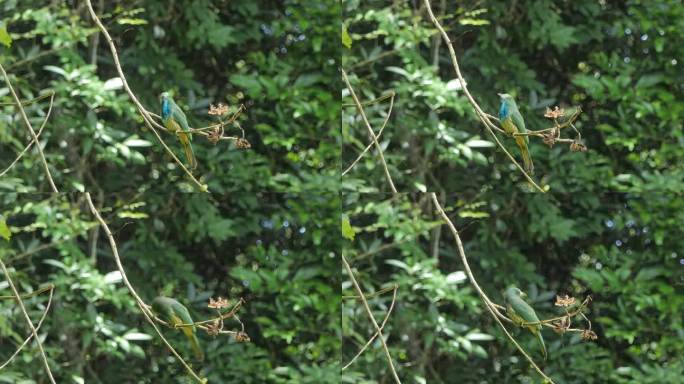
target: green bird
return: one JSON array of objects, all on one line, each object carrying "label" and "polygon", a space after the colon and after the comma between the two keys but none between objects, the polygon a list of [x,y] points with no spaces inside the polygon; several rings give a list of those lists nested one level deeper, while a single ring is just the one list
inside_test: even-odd
[{"label": "green bird", "polygon": [[161,116],[163,124],[169,131],[175,133],[178,137],[182,145],[190,168],[194,170],[197,166],[197,164],[191,144],[191,133],[186,133],[189,129],[187,118],[183,111],[177,105],[167,91],[160,94],[161,102]]},{"label": "green bird", "polygon": [[[542,355],[546,361],[547,353],[541,332],[542,327],[534,310],[530,305],[523,300],[526,294],[516,287],[510,287],[505,291],[504,296],[506,303],[507,316],[515,323],[520,326],[528,328],[537,338],[541,349]],[[537,323],[535,324],[528,324],[530,323]]]},{"label": "green bird", "polygon": [[[527,132],[523,118],[519,111],[516,103],[512,96],[508,94],[498,94],[501,99],[501,103],[499,113],[500,122],[503,128],[508,134],[512,135],[515,133],[523,133]],[[523,160],[523,166],[526,172],[531,175],[534,173],[534,168],[528,147],[529,140],[528,136],[513,136],[521,152]]]},{"label": "green bird", "polygon": [[[159,296],[152,301],[152,309],[157,316],[168,323],[170,325],[174,327],[184,324],[192,324],[193,321],[186,307],[176,300],[172,298],[164,297]],[[196,330],[195,326],[183,326],[179,327],[189,340],[196,357],[200,360],[204,360],[204,353],[200,347],[199,342],[196,336]]]}]

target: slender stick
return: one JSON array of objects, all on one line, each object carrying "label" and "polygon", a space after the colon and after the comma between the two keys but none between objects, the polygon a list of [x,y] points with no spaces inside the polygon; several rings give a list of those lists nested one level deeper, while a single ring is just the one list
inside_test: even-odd
[{"label": "slender stick", "polygon": [[464,266],[467,275],[471,283],[479,294],[487,309],[506,335],[540,375],[550,383],[553,384],[553,380],[545,374],[528,354],[524,350],[512,336],[498,317],[502,316],[488,297],[478,284],[470,268],[464,249],[460,236],[456,228],[441,206],[437,198],[435,193],[430,193],[434,205],[441,217],[447,224],[455,239],[459,255]]},{"label": "slender stick", "polygon": [[[38,137],[31,124],[22,105],[22,103],[14,89],[6,72],[2,65],[0,63],[0,71],[4,77],[10,91],[15,101],[16,106],[19,110],[23,120],[32,137],[34,142],[38,143],[38,139]],[[42,163],[50,185],[53,192],[57,193],[59,192],[54,182],[50,173],[49,168],[42,149],[39,144],[37,146],[37,147]]]},{"label": "slender stick", "polygon": [[34,326],[30,317],[27,312],[20,294],[17,290],[5,265],[0,257],[0,265],[14,295],[34,337],[39,350],[41,354],[46,371],[49,379],[51,383],[56,384],[56,382],[51,372],[47,358],[41,342],[37,333],[37,329]]},{"label": "slender stick", "polygon": [[[46,290],[50,291],[48,302],[41,318],[36,327],[36,331],[39,330],[50,309],[53,297],[54,290],[55,286],[51,284],[46,287],[25,295],[19,295],[23,298],[30,297],[43,292]],[[32,332],[17,349],[8,359],[7,361],[0,366],[0,371],[11,362],[30,341],[34,337]],[[6,298],[8,296],[2,296],[0,299]],[[10,298],[15,299],[15,296],[9,296]]]},{"label": "slender stick", "polygon": [[371,321],[379,337],[390,367],[391,372],[397,384],[402,384],[396,372],[392,358],[384,338],[381,328],[374,317],[372,312],[363,292],[356,279],[351,268],[343,253],[342,258],[343,263],[357,292],[363,304],[367,314]]},{"label": "slender stick", "polygon": [[179,354],[165,338],[148,312],[148,306],[137,293],[127,277],[119,256],[116,243],[112,234],[107,224],[94,206],[89,192],[85,193],[86,200],[92,213],[100,224],[108,238],[117,267],[122,277],[124,283],[133,297],[134,297],[141,311],[146,319],[152,326],[163,342],[171,352],[181,363],[191,375],[195,379],[201,383],[206,383],[205,379],[201,378]]},{"label": "slender stick", "polygon": [[[395,92],[392,92],[390,96],[390,105],[388,110],[387,115],[376,137],[378,140],[383,132],[391,116],[393,109],[394,104]],[[361,153],[357,157],[347,168],[347,169],[343,171],[341,175],[344,176],[360,161],[370,148],[375,144],[372,140]]]},{"label": "slender stick", "polygon": [[[37,134],[36,135],[36,139],[32,139],[25,148],[21,151],[17,157],[5,170],[0,173],[0,177],[4,176],[8,171],[12,169],[15,165],[21,158],[31,147],[36,141],[36,140],[41,134],[51,114],[52,109],[54,100],[55,92],[51,91],[49,95],[50,99],[48,111],[45,118],[42,123]],[[33,99],[35,100],[39,98]]]},{"label": "slender stick", "polygon": [[[357,353],[346,365],[342,367],[342,371],[346,369],[353,364],[379,335],[376,331],[373,335],[366,343]],[[383,330],[393,310],[395,305],[397,292],[399,286],[395,284],[391,289],[393,292],[393,296],[391,304],[385,317],[379,329]]]},{"label": "slender stick", "polygon": [[372,139],[375,145],[382,164],[384,169],[384,171],[391,189],[394,194],[398,193],[393,182],[386,162],[384,156],[382,149],[372,128],[367,118],[364,110],[353,88],[350,83],[346,73],[343,68],[341,69],[342,77],[353,99],[355,104],[368,130],[370,138]]},{"label": "slender stick", "polygon": [[530,183],[538,190],[543,193],[546,193],[530,176],[503,145],[494,132],[492,127],[497,128],[489,119],[488,114],[485,113],[478,104],[468,90],[466,83],[461,73],[456,54],[451,41],[446,32],[432,12],[429,0],[423,0],[431,20],[435,26],[440,32],[447,46],[454,69],[461,84],[462,89],[464,92],[479,118],[487,130],[492,136],[497,144]]}]

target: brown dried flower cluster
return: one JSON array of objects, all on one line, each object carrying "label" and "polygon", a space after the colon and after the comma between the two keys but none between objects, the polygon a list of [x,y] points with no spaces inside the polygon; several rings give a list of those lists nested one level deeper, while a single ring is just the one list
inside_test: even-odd
[{"label": "brown dried flower cluster", "polygon": [[228,106],[225,105],[221,103],[218,103],[217,107],[210,103],[210,107],[208,113],[210,115],[215,115],[220,116],[226,114],[228,111]]},{"label": "brown dried flower cluster", "polygon": [[587,151],[587,147],[581,142],[577,140],[574,140],[570,145],[570,150],[573,152],[585,152]]},{"label": "brown dried flower cluster", "polygon": [[582,339],[586,341],[591,340],[596,340],[598,337],[596,333],[589,329],[584,329],[583,331],[582,329],[581,335]]},{"label": "brown dried flower cluster", "polygon": [[238,138],[236,141],[236,147],[239,149],[247,149],[251,148],[251,144],[246,139],[242,138]]},{"label": "brown dried flower cluster", "polygon": [[547,133],[542,134],[542,137],[543,143],[551,147],[555,144],[557,135],[557,129],[553,129]]},{"label": "brown dried flower cluster", "polygon": [[214,144],[216,144],[220,139],[222,134],[220,128],[217,127],[207,133],[207,140]]},{"label": "brown dried flower cluster", "polygon": [[569,317],[565,316],[556,321],[552,323],[554,331],[560,334],[563,334],[569,328],[571,323]]},{"label": "brown dried flower cluster", "polygon": [[574,297],[571,297],[567,295],[562,296],[558,295],[557,294],[555,305],[557,306],[564,307],[568,307],[574,304],[575,304],[576,300]]},{"label": "brown dried flower cluster", "polygon": [[221,327],[220,322],[217,320],[212,323],[207,324],[207,328],[206,330],[209,335],[214,336],[218,335],[220,333]]},{"label": "brown dried flower cluster", "polygon": [[218,299],[214,300],[215,299],[211,298],[210,297],[208,307],[218,309],[225,308],[229,307],[229,301],[219,296]]},{"label": "brown dried flower cluster", "polygon": [[248,334],[242,331],[240,331],[236,333],[234,337],[237,342],[249,342],[250,340]]},{"label": "brown dried flower cluster", "polygon": [[555,119],[559,117],[561,117],[565,115],[565,113],[564,109],[561,109],[557,106],[555,106],[553,110],[547,107],[544,116],[551,119]]}]

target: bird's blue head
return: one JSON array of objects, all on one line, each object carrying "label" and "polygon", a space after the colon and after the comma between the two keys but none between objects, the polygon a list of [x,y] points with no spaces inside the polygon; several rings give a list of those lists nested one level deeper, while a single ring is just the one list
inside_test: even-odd
[{"label": "bird's blue head", "polygon": [[499,116],[500,120],[504,120],[505,119],[509,116],[511,112],[510,103],[511,102],[513,101],[513,97],[509,94],[501,93],[497,94],[499,95],[501,99],[501,103],[499,112]]},{"label": "bird's blue head", "polygon": [[170,102],[169,104],[170,95],[168,92],[164,92],[160,94],[160,98],[161,102],[162,112],[161,114],[163,118],[169,117],[171,113]]}]

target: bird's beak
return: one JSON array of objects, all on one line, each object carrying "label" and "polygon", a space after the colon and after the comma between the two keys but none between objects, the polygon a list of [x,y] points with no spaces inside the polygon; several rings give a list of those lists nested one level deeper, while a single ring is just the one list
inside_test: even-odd
[{"label": "bird's beak", "polygon": [[501,93],[497,93],[498,96],[501,97],[504,95]]}]

